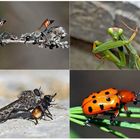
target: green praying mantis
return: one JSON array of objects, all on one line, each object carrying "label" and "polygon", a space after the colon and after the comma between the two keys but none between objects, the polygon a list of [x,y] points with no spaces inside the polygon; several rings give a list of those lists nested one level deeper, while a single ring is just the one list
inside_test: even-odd
[{"label": "green praying mantis", "polygon": [[[93,47],[92,52],[99,58],[107,59],[108,60],[114,63],[117,67],[121,69],[123,68],[127,68],[140,70],[140,58],[137,52],[133,46],[132,46],[131,42],[135,37],[138,31],[138,30],[137,26],[135,30],[134,30],[127,26],[129,29],[133,30],[133,33],[129,39],[124,35],[123,30],[122,28],[112,27],[113,28],[108,28],[108,34],[110,34],[112,38],[112,39],[107,41],[104,43],[99,41],[95,41],[93,44]],[[115,54],[113,50],[114,50],[115,48]]]}]

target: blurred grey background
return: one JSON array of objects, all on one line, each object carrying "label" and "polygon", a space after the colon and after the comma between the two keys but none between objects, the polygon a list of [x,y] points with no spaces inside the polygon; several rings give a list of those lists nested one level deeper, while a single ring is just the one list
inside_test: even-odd
[{"label": "blurred grey background", "polygon": [[[131,91],[135,91],[136,93],[140,92],[140,72],[138,71],[91,71],[89,70],[88,72],[87,70],[83,71],[73,70],[70,74],[70,89],[71,93],[70,94],[70,106],[73,107],[77,106],[81,106],[83,99],[89,95],[90,93],[95,92],[109,88],[114,87],[112,88],[122,89],[126,89]],[[91,127],[85,127],[77,125],[78,124],[71,123],[70,125],[72,130],[77,133],[78,136],[82,138],[118,138],[113,135],[109,133],[105,133],[95,126]],[[139,130],[135,130],[117,127],[112,127],[112,128],[121,132],[127,135],[128,137],[133,138],[140,138],[140,135]],[[125,121],[130,120],[128,121],[132,121],[139,122],[139,119],[135,119],[119,118],[119,117],[115,119],[117,119]],[[140,107],[140,104],[134,105],[132,104],[134,103],[130,103],[126,106],[131,106]]]},{"label": "blurred grey background", "polygon": [[[107,30],[109,27],[113,27],[115,26],[120,27],[124,29],[124,33],[128,38],[131,36],[132,32],[122,24],[121,20],[123,21],[129,26],[134,29],[135,29],[136,26],[140,27],[140,2],[138,1],[85,1],[72,1],[74,2],[70,2],[70,27],[71,43],[70,58],[71,62],[70,65],[72,69],[86,69],[84,70],[93,69],[97,69],[98,66],[101,65],[100,69],[104,70],[111,69],[118,69],[112,62],[106,61],[105,61],[103,65],[101,61],[93,55],[92,50],[92,45],[95,40],[98,40],[104,42],[108,39],[108,41],[111,37],[107,34]],[[132,42],[134,46],[139,53],[140,55],[140,33],[139,31],[136,37]]]},{"label": "blurred grey background", "polygon": [[[1,17],[7,20],[7,22],[1,30],[2,31],[10,32],[16,34],[16,35],[20,35],[23,33],[32,32],[36,30],[46,18],[52,19],[56,20],[55,21],[53,25],[60,26],[64,27],[67,33],[69,34],[69,2],[51,2],[48,1],[44,2],[0,2],[0,17]],[[26,47],[25,45],[21,44],[10,44],[3,47],[0,47],[0,68],[3,69],[57,69],[65,69],[69,67],[69,49],[55,49],[51,50],[43,48],[43,49],[37,47],[39,46],[28,45],[31,47]],[[69,40],[69,37],[67,37],[67,40]]]}]

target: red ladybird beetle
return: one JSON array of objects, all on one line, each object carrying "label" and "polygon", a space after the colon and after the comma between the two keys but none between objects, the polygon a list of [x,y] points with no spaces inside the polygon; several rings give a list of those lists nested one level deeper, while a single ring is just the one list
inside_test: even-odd
[{"label": "red ladybird beetle", "polygon": [[111,110],[115,110],[115,112],[113,116],[110,117],[117,117],[119,113],[119,109],[121,105],[123,105],[126,112],[128,112],[128,109],[126,105],[129,102],[134,102],[132,103],[136,104],[138,100],[137,99],[137,95],[133,92],[126,90],[119,90],[112,88],[108,88],[110,89],[103,90],[99,92],[95,92],[91,93],[88,97],[83,100],[82,105],[82,109],[84,114],[89,116],[101,114]]}]

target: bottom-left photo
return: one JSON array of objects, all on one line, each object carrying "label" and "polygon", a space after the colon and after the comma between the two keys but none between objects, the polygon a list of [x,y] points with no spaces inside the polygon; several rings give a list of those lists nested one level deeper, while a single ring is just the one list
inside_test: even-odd
[{"label": "bottom-left photo", "polygon": [[[0,70],[0,128],[0,138],[32,138],[36,137],[41,138],[69,138],[69,114],[68,110],[69,106],[69,71],[67,70],[9,70]],[[54,134],[55,131],[55,136]]]}]

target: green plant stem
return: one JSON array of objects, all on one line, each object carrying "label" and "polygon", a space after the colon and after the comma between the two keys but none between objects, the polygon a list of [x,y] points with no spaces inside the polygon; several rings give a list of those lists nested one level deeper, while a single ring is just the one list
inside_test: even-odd
[{"label": "green plant stem", "polygon": [[[126,128],[140,130],[140,123],[130,122],[119,121],[115,120],[113,125],[112,122],[111,124],[109,119],[101,119],[96,117],[92,119],[90,119],[90,117],[85,116],[83,113],[82,108],[80,106],[76,107],[70,108],[70,120],[73,122],[78,124],[82,126],[85,126],[86,122],[88,119],[88,117],[90,120],[89,121],[90,126],[94,125],[95,126],[99,128],[103,131],[110,133],[113,133],[111,134],[118,136],[116,137],[124,138],[128,138],[127,136],[122,133],[117,131],[110,128],[108,127],[110,126],[114,126]],[[137,118],[140,118],[140,108],[130,107],[127,109],[133,113],[129,115],[125,114],[127,113],[122,113],[126,111],[123,109],[122,108],[119,114],[119,117]],[[113,111],[112,113],[111,112],[108,114],[105,115],[112,115]]]},{"label": "green plant stem", "polygon": [[[81,107],[75,107],[77,108],[73,108],[70,110],[70,114],[75,114],[76,115],[81,114],[82,116],[83,112]],[[128,115],[125,113],[119,113],[119,117],[123,117],[134,118],[140,118],[140,114],[136,114],[132,113],[132,114]],[[138,108],[131,108],[133,107],[129,108],[131,112],[134,111],[132,112],[140,113],[137,111],[140,111],[140,109]],[[124,111],[124,109],[121,110]],[[111,114],[111,113],[110,112],[110,114]]]},{"label": "green plant stem", "polygon": [[140,118],[140,114],[132,114],[128,115],[125,113],[121,113],[120,112],[119,117],[123,117],[134,118]]},{"label": "green plant stem", "polygon": [[[103,119],[95,118],[91,120],[92,125],[93,124],[95,124],[100,125],[98,124],[105,125],[110,125],[123,127],[128,128],[136,129],[140,130],[140,123],[125,122],[123,122],[115,120],[115,124],[114,125],[109,122],[111,121],[107,119]],[[82,115],[78,115],[70,114],[70,118],[78,119],[79,120],[83,120],[83,124],[87,119],[88,118]]]},{"label": "green plant stem", "polygon": [[[133,112],[136,113],[140,113],[140,108],[136,107],[128,107],[128,110],[132,112],[133,114]],[[126,111],[122,108],[121,111],[124,112]]]},{"label": "green plant stem", "polygon": [[97,125],[100,123],[103,125],[108,125],[117,126],[127,128],[135,129],[140,130],[140,123],[127,122],[123,122],[115,120],[115,124],[113,125],[109,122],[111,121],[107,119],[96,119],[92,120],[93,125],[94,124],[98,124]]},{"label": "green plant stem", "polygon": [[[77,112],[77,114],[83,114],[83,112],[81,106],[77,106],[79,107],[74,107],[70,108],[70,112],[73,113]],[[140,113],[140,108],[136,107],[128,107],[128,110],[132,112],[133,114],[133,112],[138,113]],[[126,111],[122,108],[121,111],[124,112]]]},{"label": "green plant stem", "polygon": [[82,120],[85,120],[86,122],[87,118],[87,117],[82,115],[70,114],[70,117]]},{"label": "green plant stem", "polygon": [[70,118],[70,122],[71,121],[80,125],[85,126],[85,122],[78,120],[74,118]]},{"label": "green plant stem", "polygon": [[110,133],[112,133],[114,135],[118,136],[120,138],[129,138],[127,136],[120,132],[109,128],[110,127],[96,126],[98,127],[103,131]]}]

